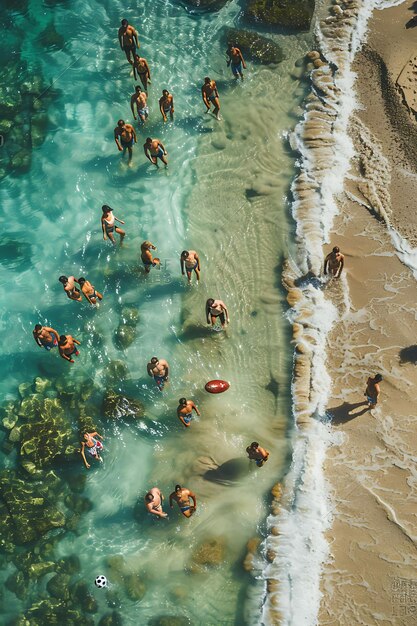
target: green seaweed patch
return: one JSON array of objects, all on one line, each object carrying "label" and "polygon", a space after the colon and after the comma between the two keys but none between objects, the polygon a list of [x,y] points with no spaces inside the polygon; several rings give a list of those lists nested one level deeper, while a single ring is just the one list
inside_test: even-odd
[{"label": "green seaweed patch", "polygon": [[118,419],[127,418],[131,418],[135,419],[144,417],[145,411],[145,407],[140,401],[115,392],[109,389],[105,394],[102,407],[103,413],[106,418]]},{"label": "green seaweed patch", "polygon": [[226,541],[224,537],[214,537],[200,543],[196,548],[193,553],[187,569],[193,573],[202,573],[210,569],[217,568],[223,565],[225,559],[226,547]]},{"label": "green seaweed patch", "polygon": [[222,44],[229,46],[237,46],[242,52],[244,58],[253,62],[267,65],[270,64],[278,64],[285,58],[281,47],[271,40],[261,36],[254,32],[246,30],[231,28],[224,28],[222,38]]},{"label": "green seaweed patch", "polygon": [[305,31],[310,29],[311,22],[315,6],[315,0],[249,0],[243,15],[247,21],[268,25],[274,27],[286,27],[295,30]]},{"label": "green seaweed patch", "polygon": [[74,608],[66,603],[65,601],[54,598],[47,598],[35,603],[31,607],[25,614],[25,618],[29,620],[30,626],[43,626],[46,624],[65,624],[65,626],[79,626],[81,623],[84,626],[94,626],[94,619],[84,614],[80,607]]}]

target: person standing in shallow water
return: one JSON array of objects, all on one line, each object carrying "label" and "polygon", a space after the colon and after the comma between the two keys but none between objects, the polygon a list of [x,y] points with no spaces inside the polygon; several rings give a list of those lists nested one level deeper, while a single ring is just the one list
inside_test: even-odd
[{"label": "person standing in shallow water", "polygon": [[214,327],[217,321],[217,318],[219,318],[222,328],[225,329],[226,325],[230,322],[230,320],[227,308],[224,302],[220,300],[216,300],[209,298],[206,302],[206,312],[207,324],[210,324]]},{"label": "person standing in shallow water", "polygon": [[340,247],[335,246],[330,253],[326,256],[324,264],[324,275],[331,274],[334,278],[339,278],[343,269],[344,265],[344,255],[340,253]]},{"label": "person standing in shallow water", "polygon": [[137,48],[139,48],[138,34],[134,27],[129,24],[127,19],[123,19],[121,22],[121,26],[118,31],[118,35],[119,43],[121,48],[125,53],[128,62],[133,66],[133,61]]},{"label": "person standing in shallow water", "polygon": [[98,305],[97,300],[102,300],[103,296],[100,292],[96,291],[95,287],[87,280],[83,277],[78,278],[78,282],[80,285],[82,292],[87,300],[91,305]]},{"label": "person standing in shallow water", "polygon": [[217,120],[220,120],[220,105],[219,96],[217,88],[215,81],[210,79],[209,77],[205,77],[204,84],[201,89],[203,101],[206,107],[206,114],[210,111],[211,105],[212,103],[214,107],[213,114]]},{"label": "person standing in shallow water", "polygon": [[368,377],[366,389],[364,394],[366,397],[369,409],[373,409],[376,407],[380,393],[380,389],[379,384],[383,379],[382,374],[377,374],[373,377]]},{"label": "person standing in shallow water", "polygon": [[146,240],[141,245],[141,259],[143,264],[145,268],[145,273],[149,273],[151,268],[160,265],[160,259],[152,256],[151,250],[155,250],[157,249],[150,241]]},{"label": "person standing in shallow water", "polygon": [[75,344],[80,345],[80,342],[74,338],[70,335],[61,335],[59,339],[58,345],[60,354],[60,356],[71,363],[74,363],[74,361],[71,357],[74,353],[76,357],[80,354]]},{"label": "person standing in shallow water", "polygon": [[137,138],[136,133],[132,125],[126,123],[121,119],[117,121],[117,125],[114,130],[114,138],[119,151],[125,152],[127,148],[129,156],[128,162],[131,163],[133,152],[133,144],[137,142]]},{"label": "person standing in shallow water", "polygon": [[152,514],[158,517],[165,518],[169,517],[167,513],[163,512],[162,507],[162,502],[164,499],[164,497],[160,490],[156,487],[154,487],[147,492],[144,499],[147,510]]},{"label": "person standing in shallow water", "polygon": [[147,137],[144,146],[143,144],[144,153],[147,159],[158,168],[158,158],[163,162],[166,168],[168,167],[167,159],[165,158],[167,154],[166,148],[159,139],[154,139]]},{"label": "person standing in shallow water", "polygon": [[154,378],[156,384],[159,390],[162,391],[166,382],[168,381],[169,371],[169,365],[167,361],[163,359],[159,360],[158,358],[154,356],[147,365],[147,372],[149,376]]},{"label": "person standing in shallow water", "polygon": [[246,69],[246,65],[242,54],[240,49],[234,46],[230,46],[226,52],[228,58],[227,63],[228,68],[230,65],[234,78],[238,79],[239,75],[243,81],[243,74],[242,65],[244,70]]},{"label": "person standing in shallow water", "polygon": [[123,240],[125,236],[125,231],[115,225],[115,220],[121,224],[125,222],[117,218],[113,214],[113,209],[107,205],[103,205],[102,210],[101,225],[103,234],[103,238],[105,241],[108,237],[112,243],[112,244],[116,245],[116,243],[113,232],[117,232],[120,236],[120,245],[123,246]]},{"label": "person standing in shallow water", "polygon": [[187,274],[188,283],[191,283],[191,276],[193,271],[195,272],[197,279],[197,283],[199,282],[200,274],[200,262],[199,257],[196,251],[192,250],[189,251],[185,250],[181,253],[180,260],[182,275],[184,275],[184,268]]},{"label": "person standing in shallow water", "polygon": [[131,108],[135,121],[137,118],[135,112],[135,104],[136,106],[137,114],[141,122],[143,123],[147,120],[149,113],[149,109],[147,105],[147,94],[143,91],[139,85],[135,85],[135,93],[131,96],[130,103]]},{"label": "person standing in shallow water", "polygon": [[246,449],[249,459],[255,460],[257,466],[262,467],[269,457],[270,453],[265,449],[260,446],[258,442],[252,442]]},{"label": "person standing in shallow water", "polygon": [[50,327],[43,326],[37,323],[33,331],[33,336],[35,341],[39,346],[45,348],[48,352],[53,348],[58,346],[59,336],[56,330]]},{"label": "person standing in shallow water", "polygon": [[147,92],[147,87],[151,82],[150,70],[147,62],[145,58],[143,58],[136,54],[134,57],[133,72],[134,70],[134,78],[136,81],[138,76],[146,92]]},{"label": "person standing in shallow water", "polygon": [[[176,501],[181,511],[184,516],[189,518],[195,513],[197,504],[195,494],[190,490],[186,488],[182,488],[179,484],[175,486],[175,491],[170,494],[169,499],[170,507],[173,508],[172,500]],[[192,506],[190,499],[194,500]]]},{"label": "person standing in shallow water", "polygon": [[174,118],[174,97],[167,89],[163,89],[162,96],[159,100],[159,105],[162,117],[164,122],[168,121],[167,120],[167,114],[169,113],[171,122]]},{"label": "person standing in shallow water", "polygon": [[177,408],[177,416],[184,425],[184,426],[189,427],[191,423],[192,415],[194,410],[199,417],[200,413],[195,403],[191,400],[187,400],[186,398],[182,398],[179,400],[179,404]]},{"label": "person standing in shallow water", "polygon": [[91,457],[98,461],[102,462],[102,457],[101,459],[100,453],[103,448],[103,444],[98,440],[103,438],[97,431],[92,433],[84,433],[84,439],[81,443],[81,450],[80,452],[87,470],[90,468],[90,464],[86,461],[85,450],[86,449]]},{"label": "person standing in shallow water", "polygon": [[79,290],[74,286],[77,281],[74,276],[67,277],[63,275],[58,279],[62,284],[66,293],[68,298],[77,301],[82,302],[82,296]]}]

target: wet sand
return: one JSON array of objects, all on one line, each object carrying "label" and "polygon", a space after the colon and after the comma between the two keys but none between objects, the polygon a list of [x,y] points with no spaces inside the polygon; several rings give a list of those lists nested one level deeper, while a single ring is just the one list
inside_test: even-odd
[{"label": "wet sand", "polygon": [[[417,432],[414,413],[417,370],[416,282],[411,270],[401,262],[394,248],[395,230],[413,246],[417,241],[415,201],[417,194],[416,155],[417,124],[412,108],[415,86],[408,79],[412,74],[417,29],[404,27],[415,14],[409,1],[400,6],[375,12],[370,20],[367,44],[356,56],[353,70],[357,73],[356,89],[361,107],[351,118],[351,130],[358,156],[353,161],[343,194],[339,198],[340,213],[334,224],[330,246],[339,245],[346,258],[346,272],[340,281],[335,281],[326,289],[342,316],[329,337],[327,367],[333,378],[332,392],[328,407],[335,439],[325,461],[325,475],[332,497],[332,525],[326,536],[330,545],[330,561],[325,565],[321,585],[322,597],[319,618],[320,625],[385,624],[405,625],[417,623],[417,575],[416,464]],[[363,402],[367,377],[378,372],[382,375],[380,404],[371,412]],[[347,306],[341,292],[348,287],[350,300]],[[397,247],[404,244],[397,236]]]}]

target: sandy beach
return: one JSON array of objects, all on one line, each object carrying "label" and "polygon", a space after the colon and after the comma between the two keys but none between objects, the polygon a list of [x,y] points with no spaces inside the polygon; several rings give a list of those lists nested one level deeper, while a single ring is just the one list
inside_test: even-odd
[{"label": "sandy beach", "polygon": [[[374,12],[369,22],[367,42],[355,56],[356,89],[359,108],[350,118],[350,134],[354,139],[356,155],[345,183],[345,192],[339,195],[339,214],[332,229],[331,242],[325,253],[337,244],[345,255],[345,276],[328,286],[327,293],[338,308],[340,319],[329,336],[327,368],[332,377],[332,389],[328,410],[335,443],[328,452],[325,464],[325,477],[330,488],[332,525],[326,536],[330,546],[330,560],[326,563],[321,582],[322,596],[319,617],[320,625],[385,624],[416,624],[417,615],[416,535],[416,453],[417,437],[414,412],[414,395],[417,381],[416,284],[412,271],[400,259],[395,250],[406,247],[405,238],[413,247],[417,242],[415,200],[417,193],[416,159],[417,129],[413,109],[416,88],[412,78],[417,30],[404,27],[415,14],[407,1],[399,6]],[[364,396],[367,377],[376,373],[383,374],[380,401],[375,410],[368,410]],[[350,294],[348,303],[342,292]]]}]

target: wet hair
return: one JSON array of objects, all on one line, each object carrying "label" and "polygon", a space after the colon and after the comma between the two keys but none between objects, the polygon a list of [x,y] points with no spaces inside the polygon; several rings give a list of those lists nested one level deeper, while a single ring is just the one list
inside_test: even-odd
[{"label": "wet hair", "polygon": [[206,306],[209,308],[213,305],[214,301],[214,299],[213,298],[209,298],[206,302]]},{"label": "wet hair", "polygon": [[340,248],[337,246],[333,247],[333,248],[332,252],[337,253],[341,252],[340,251]]},{"label": "wet hair", "polygon": [[78,282],[80,285],[81,287],[86,281],[87,280],[83,277],[80,277],[78,280]]},{"label": "wet hair", "polygon": [[252,442],[250,446],[252,448],[259,447],[259,443],[257,442]]},{"label": "wet hair", "polygon": [[187,258],[189,256],[189,252],[187,250],[183,250],[185,251],[182,251],[181,256],[183,258]]},{"label": "wet hair", "polygon": [[185,406],[187,402],[187,399],[185,398],[180,398],[179,400],[179,404],[183,406]]},{"label": "wet hair", "polygon": [[163,89],[162,94],[164,95],[168,95],[169,93],[170,92],[166,89]]},{"label": "wet hair", "polygon": [[123,119],[119,119],[117,123],[118,126],[120,127],[125,125],[125,121]]},{"label": "wet hair", "polygon": [[148,492],[145,497],[145,500],[148,502],[150,502],[154,500],[154,495],[149,492]]},{"label": "wet hair", "polygon": [[40,331],[42,329],[42,325],[40,324],[36,324],[35,327],[35,331]]},{"label": "wet hair", "polygon": [[142,91],[141,87],[138,85],[136,85],[135,88],[136,91]]},{"label": "wet hair", "polygon": [[108,212],[112,211],[113,210],[110,206],[106,205],[103,205],[102,207],[102,211],[107,213]]},{"label": "wet hair", "polygon": [[150,241],[146,240],[141,244],[141,248],[149,248],[153,245],[152,244]]},{"label": "wet hair", "polygon": [[154,356],[154,358],[153,356],[150,361],[153,365],[154,364],[158,363],[159,359],[158,358]]},{"label": "wet hair", "polygon": [[63,276],[60,276],[58,280],[63,284],[67,283],[68,282],[68,278],[66,276],[62,275]]},{"label": "wet hair", "polygon": [[122,19],[121,21],[121,25],[125,27],[128,26],[128,20],[126,19]]},{"label": "wet hair", "polygon": [[152,138],[148,137],[146,139],[146,143],[151,143],[152,142]]},{"label": "wet hair", "polygon": [[208,84],[210,81],[211,83],[211,81],[210,77],[206,76],[204,79],[205,84]]},{"label": "wet hair", "polygon": [[374,376],[374,380],[377,382],[381,382],[383,380],[383,376],[381,374],[377,374]]},{"label": "wet hair", "polygon": [[176,492],[183,489],[182,488],[181,486],[177,484],[175,487],[175,490]]},{"label": "wet hair", "polygon": [[59,345],[62,345],[66,343],[67,339],[66,335],[60,335],[59,340]]}]

